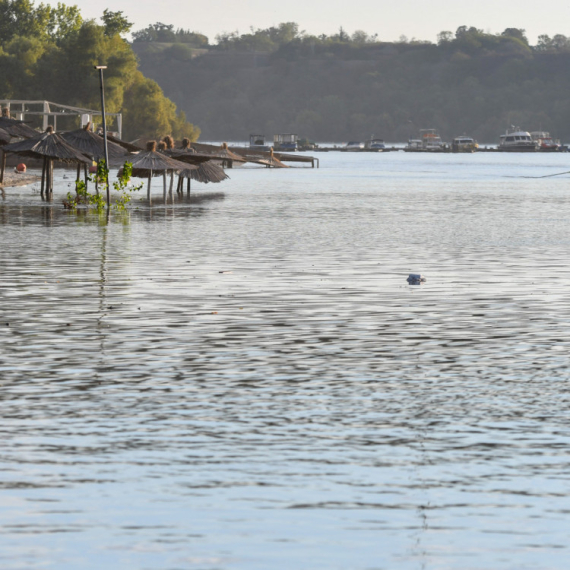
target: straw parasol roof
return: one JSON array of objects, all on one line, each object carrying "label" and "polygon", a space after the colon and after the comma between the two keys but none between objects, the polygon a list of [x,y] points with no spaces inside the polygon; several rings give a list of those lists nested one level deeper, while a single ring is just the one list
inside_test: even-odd
[{"label": "straw parasol roof", "polygon": [[0,128],[0,146],[7,144],[11,141],[13,137],[6,131],[4,129]]},{"label": "straw parasol roof", "polygon": [[30,138],[38,135],[38,131],[37,131],[23,122],[9,117],[7,108],[4,108],[0,117],[0,128],[7,132],[12,137]]},{"label": "straw parasol roof", "polygon": [[[141,151],[142,147],[136,145],[123,140],[107,133],[107,138],[108,142],[112,142],[122,147],[128,151],[133,153]],[[98,135],[103,138],[102,132]]]},{"label": "straw parasol roof", "polygon": [[[87,127],[72,131],[62,133],[61,137],[77,150],[83,154],[97,161],[104,159],[104,139],[90,130],[88,125]],[[109,162],[116,161],[124,158],[129,152],[121,146],[113,142],[107,141]]]},{"label": "straw parasol roof", "polygon": [[166,171],[179,171],[187,169],[187,165],[164,154],[156,151],[156,141],[150,141],[147,145],[147,151],[142,151],[132,157],[133,176],[143,178],[147,178],[151,172],[154,174],[160,174]]},{"label": "straw parasol roof", "polygon": [[11,153],[34,158],[47,158],[69,163],[81,163],[90,164],[91,161],[65,141],[60,135],[48,130],[48,131],[22,141],[6,145],[2,148],[5,153]]},{"label": "straw parasol roof", "polygon": [[191,163],[198,164],[210,160],[228,161],[242,163],[248,162],[247,160],[229,150],[227,143],[223,143],[222,147],[215,148],[212,151],[210,145],[200,145],[208,149],[205,151],[198,152],[192,147],[189,138],[183,138],[181,149],[173,149],[168,152],[176,159]]},{"label": "straw parasol roof", "polygon": [[188,178],[204,183],[210,183],[208,182],[218,183],[229,178],[222,167],[213,163],[208,161],[197,165],[187,165],[186,169],[180,172],[180,177],[184,178]]},{"label": "straw parasol roof", "polygon": [[264,152],[262,156],[262,154],[246,155],[246,158],[251,162],[264,165],[275,168],[289,168],[289,166],[280,161],[274,154],[272,147],[269,152],[270,153]]}]

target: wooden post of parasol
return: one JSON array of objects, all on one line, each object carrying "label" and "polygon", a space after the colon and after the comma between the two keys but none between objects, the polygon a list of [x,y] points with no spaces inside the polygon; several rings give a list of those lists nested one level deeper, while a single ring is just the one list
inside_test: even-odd
[{"label": "wooden post of parasol", "polygon": [[0,177],[0,183],[3,183],[4,181],[4,176],[6,165],[6,154],[3,150],[2,152],[1,166]]},{"label": "wooden post of parasol", "polygon": [[41,194],[39,194],[43,197],[44,196],[44,192],[46,179],[46,165],[47,157],[44,157],[43,160],[42,165],[41,186]]}]

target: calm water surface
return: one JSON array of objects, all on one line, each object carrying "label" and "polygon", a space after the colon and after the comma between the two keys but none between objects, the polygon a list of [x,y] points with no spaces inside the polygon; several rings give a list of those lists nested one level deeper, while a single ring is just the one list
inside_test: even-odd
[{"label": "calm water surface", "polygon": [[[570,177],[530,178],[570,170],[570,155],[358,155],[321,153],[321,169],[235,169],[227,183],[196,187],[195,197],[166,204],[136,201],[130,214],[112,214],[109,223],[94,213],[64,211],[59,203],[70,181],[61,177],[53,204],[46,203],[30,188],[9,189],[0,205],[0,410],[0,565],[1,569],[111,570],[414,570],[565,569],[569,567],[570,461],[569,384],[570,306]],[[422,272],[429,281],[419,288],[406,285],[408,272]]]}]

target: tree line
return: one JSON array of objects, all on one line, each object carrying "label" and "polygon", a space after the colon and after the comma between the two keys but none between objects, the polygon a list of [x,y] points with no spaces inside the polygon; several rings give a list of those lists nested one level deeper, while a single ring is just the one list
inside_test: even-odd
[{"label": "tree line", "polygon": [[[123,112],[124,137],[130,140],[145,136],[158,136],[170,133],[178,137],[186,136],[196,140],[200,131],[187,121],[183,112],[178,112],[175,104],[165,96],[158,84],[140,71],[135,53],[125,37],[133,27],[123,13],[105,10],[100,20],[84,20],[78,7],[59,3],[55,6],[40,4],[36,6],[33,0],[0,0],[0,73],[3,80],[0,84],[0,99],[49,100],[62,104],[96,109],[100,108],[99,77],[93,65],[108,65],[105,75],[105,91],[107,112]],[[58,128],[77,128],[76,119],[59,117]]]},{"label": "tree line", "polygon": [[314,35],[303,32],[296,23],[288,22],[262,30],[253,29],[246,33],[219,34],[214,45],[202,43],[198,50],[189,45],[134,41],[133,46],[139,56],[142,70],[159,83],[168,95],[190,116],[198,117],[204,137],[211,140],[244,140],[252,131],[270,135],[289,131],[320,141],[362,140],[372,135],[392,141],[403,141],[416,136],[419,128],[438,128],[446,140],[462,134],[474,135],[482,143],[497,144],[499,135],[512,124],[528,130],[547,130],[565,142],[570,141],[570,102],[566,95],[570,89],[570,39],[561,34],[550,37],[542,34],[533,46],[522,28],[508,28],[499,33],[488,33],[474,27],[461,26],[454,32],[442,31],[435,42],[404,38],[389,43],[360,31],[348,33],[343,29],[332,35]]}]

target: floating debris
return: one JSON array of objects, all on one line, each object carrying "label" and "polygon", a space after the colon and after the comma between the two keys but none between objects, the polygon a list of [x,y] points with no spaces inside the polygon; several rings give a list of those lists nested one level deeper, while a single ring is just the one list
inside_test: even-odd
[{"label": "floating debris", "polygon": [[409,274],[407,281],[409,285],[419,285],[422,283],[426,282],[426,278],[420,274]]}]

